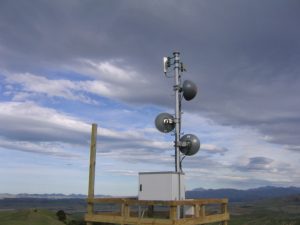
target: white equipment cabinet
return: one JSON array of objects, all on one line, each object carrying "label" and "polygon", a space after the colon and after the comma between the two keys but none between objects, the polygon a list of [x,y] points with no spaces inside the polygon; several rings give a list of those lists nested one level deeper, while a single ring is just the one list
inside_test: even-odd
[{"label": "white equipment cabinet", "polygon": [[160,200],[164,201],[173,200],[185,200],[185,194],[184,175],[183,173],[173,172],[139,172],[139,187],[138,200]]}]

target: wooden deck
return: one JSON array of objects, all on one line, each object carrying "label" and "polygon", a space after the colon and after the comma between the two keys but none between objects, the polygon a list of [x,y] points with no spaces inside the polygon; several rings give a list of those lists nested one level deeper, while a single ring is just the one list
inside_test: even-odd
[{"label": "wooden deck", "polygon": [[[93,124],[92,127],[90,151],[89,185],[88,189],[87,212],[85,219],[88,225],[92,225],[97,222],[117,224],[144,225],[187,225],[206,224],[218,222],[223,225],[228,225],[229,215],[227,208],[228,199],[195,199],[172,201],[154,201],[140,200],[133,198],[94,198],[95,177],[96,149],[97,124]],[[102,205],[101,210],[97,212],[97,205]]]},{"label": "wooden deck", "polygon": [[[227,221],[229,220],[229,214],[227,210],[228,199],[197,199],[174,201],[152,201],[140,200],[129,198],[89,198],[88,203],[90,211],[85,215],[85,220],[88,225],[91,225],[95,222],[99,222],[117,224],[148,225],[187,225],[206,224],[218,222],[223,225],[227,225]],[[108,210],[98,212],[94,211],[94,208],[97,204],[110,205],[110,209]],[[218,206],[219,210],[213,210],[212,212],[206,211],[206,209],[209,205],[213,205],[215,209]],[[183,213],[188,207],[190,212]]]}]

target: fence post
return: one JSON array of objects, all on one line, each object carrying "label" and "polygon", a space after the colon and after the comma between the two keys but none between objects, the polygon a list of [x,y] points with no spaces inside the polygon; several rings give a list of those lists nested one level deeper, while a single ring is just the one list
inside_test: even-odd
[{"label": "fence post", "polygon": [[200,207],[200,217],[204,218],[205,216],[205,205],[201,204]]},{"label": "fence post", "polygon": [[[227,203],[222,203],[221,206],[221,211],[223,214],[227,214],[228,210],[227,212]],[[228,225],[228,221],[226,220],[227,221],[222,221],[222,225]]]},{"label": "fence post", "polygon": [[199,218],[200,216],[200,208],[199,204],[195,204],[194,207],[194,214],[195,218]]},{"label": "fence post", "polygon": [[177,206],[175,206],[171,205],[170,208],[170,215],[169,216],[171,220],[177,219]]}]

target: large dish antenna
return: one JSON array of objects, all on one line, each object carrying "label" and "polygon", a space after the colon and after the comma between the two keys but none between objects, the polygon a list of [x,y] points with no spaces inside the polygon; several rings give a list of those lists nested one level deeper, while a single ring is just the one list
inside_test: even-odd
[{"label": "large dish antenna", "polygon": [[196,96],[197,92],[197,87],[195,83],[189,80],[185,80],[183,83],[182,88],[183,96],[185,100],[189,101],[191,100]]},{"label": "large dish antenna", "polygon": [[179,148],[181,153],[183,153],[185,155],[190,156],[195,154],[199,151],[200,147],[200,141],[197,136],[196,136],[192,134],[187,134],[180,138],[181,146]]}]

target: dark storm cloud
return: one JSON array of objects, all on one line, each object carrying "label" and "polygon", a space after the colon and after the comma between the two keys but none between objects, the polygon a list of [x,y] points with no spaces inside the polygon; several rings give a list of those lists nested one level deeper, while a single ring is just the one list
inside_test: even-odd
[{"label": "dark storm cloud", "polygon": [[249,162],[247,166],[249,168],[247,169],[263,170],[267,168],[268,168],[268,167],[273,161],[272,159],[264,157],[253,157],[249,159]]},{"label": "dark storm cloud", "polygon": [[16,71],[35,72],[50,69],[54,70],[64,66],[75,64],[74,59],[81,58],[96,60],[124,59],[127,64],[133,66],[140,74],[146,74],[149,88],[139,88],[139,81],[134,79],[130,97],[122,100],[132,103],[148,103],[172,106],[169,97],[161,97],[170,93],[172,81],[163,78],[161,68],[161,58],[175,50],[181,51],[183,61],[187,64],[188,72],[183,76],[194,81],[199,87],[199,96],[191,103],[184,103],[184,109],[199,112],[221,123],[239,126],[250,126],[259,130],[265,135],[270,136],[272,142],[289,145],[293,149],[300,145],[299,131],[300,119],[299,111],[300,79],[300,31],[298,27],[300,19],[300,5],[298,1],[233,1],[226,1],[105,1],[0,1],[0,64],[3,69]]},{"label": "dark storm cloud", "polygon": [[251,157],[246,165],[238,166],[236,166],[236,170],[237,169],[241,171],[269,171],[273,169],[273,168],[271,165],[273,161],[272,159],[264,157]]}]

